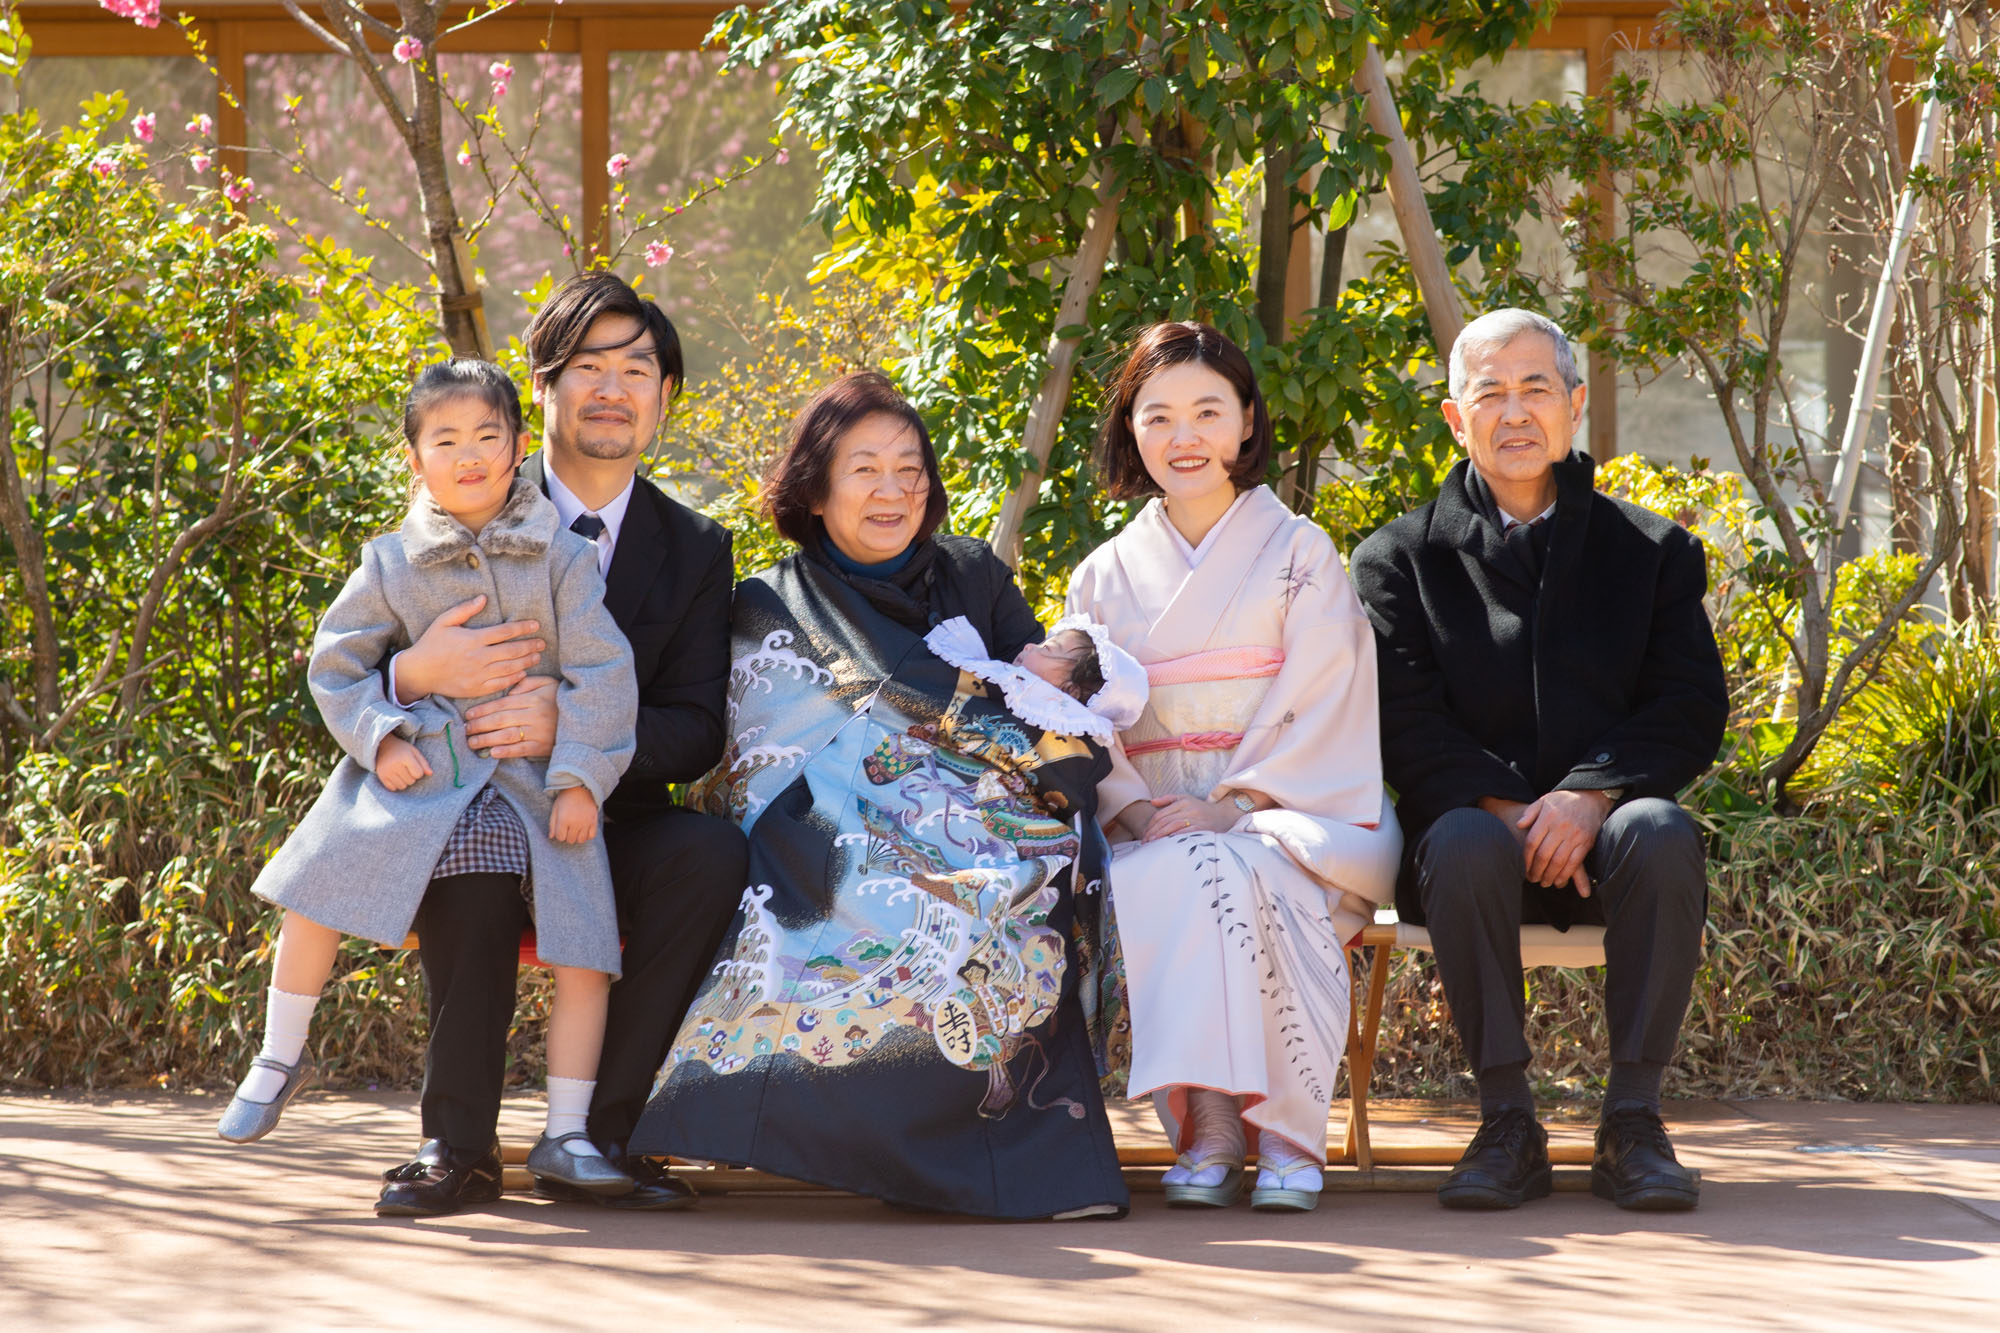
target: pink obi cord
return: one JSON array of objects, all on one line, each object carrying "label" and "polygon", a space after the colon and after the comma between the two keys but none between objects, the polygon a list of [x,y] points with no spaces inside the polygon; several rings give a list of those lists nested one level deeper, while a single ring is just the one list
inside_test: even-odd
[{"label": "pink obi cord", "polygon": [[[1152,687],[1272,677],[1278,674],[1285,659],[1282,651],[1262,645],[1211,650],[1147,664],[1148,682]],[[1207,752],[1232,750],[1241,744],[1243,732],[1193,732],[1125,745],[1127,756],[1138,756],[1172,750]]]}]

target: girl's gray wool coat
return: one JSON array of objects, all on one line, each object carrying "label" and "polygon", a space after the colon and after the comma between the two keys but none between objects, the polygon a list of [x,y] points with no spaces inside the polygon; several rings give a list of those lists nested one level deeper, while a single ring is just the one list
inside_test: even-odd
[{"label": "girl's gray wool coat", "polygon": [[[397,533],[376,539],[318,627],[307,679],[326,726],[346,752],[312,810],[259,875],[254,893],[323,925],[391,947],[403,943],[451,831],[476,793],[490,782],[520,815],[530,846],[538,950],[544,962],[619,974],[618,930],[603,832],[585,844],[559,844],[547,836],[555,790],[584,785],[602,806],[634,754],[637,690],[629,644],[605,606],[595,544],[559,527],[556,509],[535,487],[517,477],[501,512],[476,536],[421,492]],[[429,697],[405,710],[388,698],[382,665],[450,608],[481,593],[488,599],[470,627],[534,619],[547,646],[529,673],[558,680],[556,740],[550,759],[494,759],[465,745],[462,710],[483,700]],[[378,746],[392,732],[416,743],[433,772],[400,792],[390,792],[373,773]]]}]

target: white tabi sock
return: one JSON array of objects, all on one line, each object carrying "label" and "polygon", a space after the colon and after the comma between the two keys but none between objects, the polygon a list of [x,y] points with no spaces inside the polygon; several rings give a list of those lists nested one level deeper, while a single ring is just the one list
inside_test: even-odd
[{"label": "white tabi sock", "polygon": [[[289,1066],[298,1063],[308,1037],[311,1018],[320,996],[289,993],[272,987],[267,990],[267,1016],[265,1041],[258,1055]],[[267,1104],[276,1099],[286,1083],[286,1076],[278,1071],[256,1066],[245,1076],[235,1095],[254,1103]]]},{"label": "white tabi sock", "polygon": [[[596,1080],[579,1080],[550,1075],[548,1079],[546,1136],[553,1141],[563,1135],[585,1130],[588,1112],[596,1084]],[[602,1153],[586,1138],[564,1142],[561,1146],[575,1157],[601,1157]]]},{"label": "white tabi sock", "polygon": [[1267,1129],[1260,1129],[1258,1137],[1259,1171],[1257,1188],[1287,1188],[1307,1192],[1317,1192],[1323,1187],[1324,1177],[1316,1159],[1293,1142]]},{"label": "white tabi sock", "polygon": [[[1238,1100],[1233,1095],[1211,1089],[1192,1088],[1188,1097],[1188,1117],[1194,1132],[1193,1143],[1163,1178],[1164,1183],[1195,1185],[1209,1187],[1220,1185],[1230,1170],[1242,1166],[1245,1154],[1245,1139]],[[1213,1163],[1200,1170],[1192,1169],[1205,1161]]]}]

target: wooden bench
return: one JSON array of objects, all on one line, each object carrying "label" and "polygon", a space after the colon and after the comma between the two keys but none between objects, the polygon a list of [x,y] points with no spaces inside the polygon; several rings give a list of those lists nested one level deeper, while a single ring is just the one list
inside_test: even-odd
[{"label": "wooden bench", "polygon": [[[1401,1185],[1376,1174],[1382,1166],[1449,1168],[1463,1152],[1463,1144],[1416,1146],[1375,1145],[1371,1139],[1368,1110],[1369,1089],[1379,1041],[1389,971],[1395,950],[1431,948],[1428,932],[1423,927],[1399,922],[1380,922],[1367,926],[1348,946],[1353,982],[1361,994],[1350,1009],[1347,1061],[1350,1088],[1349,1113],[1342,1148],[1328,1153],[1328,1165],[1356,1167],[1357,1177],[1343,1181],[1339,1172],[1328,1178],[1329,1189],[1432,1188],[1434,1172],[1411,1172]],[[1589,967],[1603,964],[1603,927],[1579,925],[1564,933],[1547,926],[1525,926],[1522,932],[1523,966]],[[705,1193],[819,1191],[818,1187],[755,1170],[700,1166],[668,1159],[694,1188]],[[1129,1186],[1140,1189],[1158,1189],[1158,1174],[1176,1160],[1175,1149],[1164,1144],[1119,1146],[1116,1154]],[[528,1144],[503,1144],[504,1189],[527,1192],[533,1183],[525,1167]],[[1551,1143],[1550,1158],[1555,1165],[1587,1165],[1591,1158],[1591,1144]],[[519,956],[522,967],[540,966],[534,932],[524,931]],[[1362,949],[1371,951],[1365,978],[1358,960]],[[407,951],[418,947],[414,932],[402,944]]]},{"label": "wooden bench", "polygon": [[[1360,948],[1371,950],[1363,1003],[1350,1007],[1350,1030],[1347,1057],[1350,1088],[1350,1112],[1342,1152],[1329,1155],[1329,1164],[1353,1165],[1363,1172],[1373,1172],[1378,1165],[1451,1166],[1464,1152],[1463,1144],[1415,1147],[1376,1146],[1371,1143],[1367,1101],[1379,1038],[1386,987],[1393,953],[1401,949],[1431,949],[1429,934],[1424,927],[1402,922],[1380,922],[1367,926],[1349,946],[1350,963],[1356,962]],[[1523,966],[1590,967],[1604,964],[1604,927],[1581,925],[1564,932],[1544,924],[1522,927]],[[1560,1165],[1589,1164],[1592,1152],[1591,1144],[1551,1143],[1550,1162]],[[1351,969],[1358,984],[1362,975],[1358,966]]]}]

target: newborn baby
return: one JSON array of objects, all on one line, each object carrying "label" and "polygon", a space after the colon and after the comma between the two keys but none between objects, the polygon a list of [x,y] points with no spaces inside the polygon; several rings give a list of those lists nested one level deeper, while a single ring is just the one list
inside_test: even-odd
[{"label": "newborn baby", "polygon": [[1081,617],[1065,617],[1042,642],[1027,645],[1010,664],[992,659],[977,631],[965,617],[957,617],[937,625],[926,637],[926,645],[942,660],[1000,688],[1009,710],[1031,725],[1060,734],[1086,736],[1108,746],[1116,732],[1134,724],[1143,708],[1148,689],[1145,669],[1135,658],[1112,642],[1104,627]]}]

